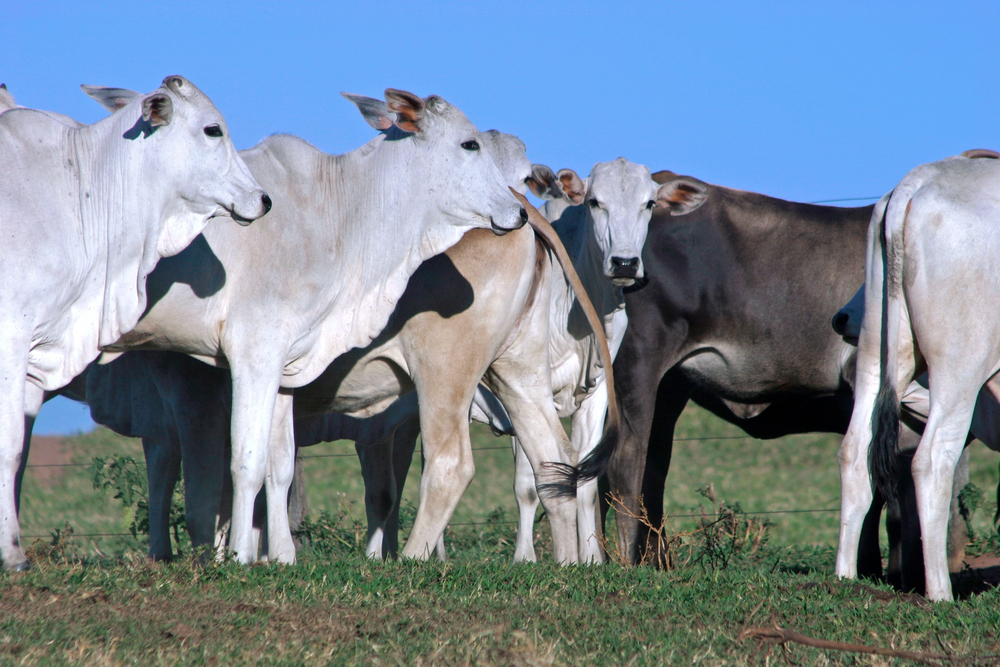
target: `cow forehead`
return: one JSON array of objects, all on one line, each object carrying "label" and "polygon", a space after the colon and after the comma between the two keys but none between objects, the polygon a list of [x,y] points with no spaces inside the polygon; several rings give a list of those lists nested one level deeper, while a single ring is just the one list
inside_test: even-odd
[{"label": "cow forehead", "polygon": [[495,130],[489,130],[482,133],[483,147],[493,160],[507,183],[513,185],[520,182],[531,173],[531,164],[526,155],[526,146],[518,137]]},{"label": "cow forehead", "polygon": [[646,166],[632,163],[622,157],[611,162],[597,163],[591,171],[589,189],[590,194],[596,196],[606,202],[616,201],[623,204],[639,203],[643,206],[651,198],[653,190],[650,171]]}]

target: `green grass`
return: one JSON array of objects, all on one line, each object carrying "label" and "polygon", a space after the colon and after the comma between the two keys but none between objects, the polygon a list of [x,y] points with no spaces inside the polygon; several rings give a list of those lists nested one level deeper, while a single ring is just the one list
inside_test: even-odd
[{"label": "green grass", "polygon": [[[508,440],[474,427],[473,442],[476,452],[477,476],[459,506],[447,537],[451,559],[447,564],[365,561],[357,524],[364,519],[362,483],[352,444],[334,443],[307,450],[306,472],[314,539],[303,546],[297,566],[196,566],[187,558],[169,566],[145,563],[145,542],[128,537],[81,537],[88,534],[126,532],[120,504],[93,490],[85,467],[67,468],[58,484],[46,488],[28,477],[21,517],[24,534],[47,536],[68,523],[77,535],[35,541],[32,572],[0,575],[0,664],[230,664],[657,665],[766,665],[788,660],[801,665],[867,665],[910,664],[885,658],[790,646],[786,650],[737,638],[744,628],[778,623],[809,636],[906,650],[983,656],[1000,654],[1000,592],[994,589],[953,604],[925,605],[881,588],[838,582],[832,573],[838,513],[774,514],[764,547],[722,554],[711,552],[706,531],[685,539],[680,566],[670,572],[616,566],[558,568],[549,560],[548,538],[541,540],[541,564],[511,565],[516,508],[512,492],[513,467]],[[749,511],[837,508],[839,496],[835,436],[808,435],[767,442],[732,438],[743,433],[692,407],[683,414],[677,430],[677,441],[665,501],[668,513],[681,514],[710,506],[697,490],[712,483],[717,499]],[[989,534],[998,459],[978,443],[972,451],[972,480],[989,499],[975,517],[976,531]],[[142,459],[139,444],[100,430],[72,439],[74,463],[118,452]],[[412,466],[403,503],[416,504],[419,463]],[[678,532],[693,529],[694,519],[675,518],[669,526]],[[1000,664],[1000,657],[965,664]],[[724,539],[713,548],[727,550]]]}]

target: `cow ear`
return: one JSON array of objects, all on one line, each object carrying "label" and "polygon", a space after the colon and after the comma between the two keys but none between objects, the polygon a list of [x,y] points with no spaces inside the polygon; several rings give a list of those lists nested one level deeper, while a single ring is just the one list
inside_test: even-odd
[{"label": "cow ear", "polygon": [[563,193],[558,183],[556,175],[548,166],[539,164],[533,164],[531,173],[525,180],[529,189],[535,196],[545,200],[559,199],[563,197]]},{"label": "cow ear", "polygon": [[6,110],[16,108],[16,103],[13,97],[9,92],[5,84],[0,84],[0,109]]},{"label": "cow ear", "polygon": [[396,126],[407,132],[418,133],[424,129],[424,122],[426,109],[424,101],[416,95],[405,91],[390,88],[385,90],[385,97],[388,109],[396,114]]},{"label": "cow ear", "polygon": [[707,200],[709,192],[706,184],[690,177],[678,177],[659,186],[656,192],[656,205],[670,211],[671,215],[678,216],[690,213],[698,208]]},{"label": "cow ear", "polygon": [[103,107],[107,110],[113,113],[122,108],[141,95],[141,93],[125,89],[98,86],[80,85],[83,92],[98,102]]},{"label": "cow ear", "polygon": [[556,174],[564,197],[573,205],[578,205],[582,203],[586,193],[586,185],[573,169],[562,169]]},{"label": "cow ear", "polygon": [[372,127],[380,131],[388,130],[396,121],[396,115],[390,111],[384,101],[364,96],[341,92],[341,95],[356,105],[364,118]]},{"label": "cow ear", "polygon": [[661,170],[651,175],[652,180],[657,184],[663,184],[678,177],[678,174],[668,170]]},{"label": "cow ear", "polygon": [[143,119],[149,122],[151,126],[155,127],[168,125],[171,121],[173,113],[173,104],[171,98],[166,93],[154,93],[145,98],[142,103]]}]

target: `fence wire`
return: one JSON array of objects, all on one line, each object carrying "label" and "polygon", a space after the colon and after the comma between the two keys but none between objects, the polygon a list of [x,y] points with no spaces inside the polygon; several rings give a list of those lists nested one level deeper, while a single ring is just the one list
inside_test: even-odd
[{"label": "fence wire", "polygon": [[[743,511],[742,514],[748,516],[839,512],[839,508],[751,511]],[[674,438],[672,442],[705,442],[725,440],[754,440],[753,436],[720,436],[711,437]],[[520,522],[516,520],[497,521],[450,522],[447,527],[458,527],[496,525],[515,525]],[[92,463],[64,463],[62,464],[28,464],[24,468],[34,468],[87,467]],[[137,537],[129,533],[93,533],[89,534],[73,533],[73,537],[86,538],[109,537]],[[338,454],[318,454],[300,455],[301,459],[352,457],[358,456],[355,452]],[[710,515],[703,513],[688,513],[686,514],[664,514],[665,520],[680,518],[703,518]],[[473,447],[471,451],[487,451],[504,450],[511,451],[511,445]],[[31,539],[40,539],[52,537],[51,533],[47,535],[21,535],[21,537]],[[534,522],[538,524],[545,520],[546,516],[543,512]],[[421,449],[416,449],[414,453],[420,453]]]}]

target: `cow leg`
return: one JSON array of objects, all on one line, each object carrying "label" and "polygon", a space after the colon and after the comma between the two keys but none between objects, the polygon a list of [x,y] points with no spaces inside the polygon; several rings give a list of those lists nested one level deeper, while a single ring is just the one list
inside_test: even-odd
[{"label": "cow leg", "polygon": [[[222,506],[231,507],[226,491],[227,442],[229,437],[229,412],[214,404],[206,406],[187,405],[174,410],[174,421],[177,427],[185,485],[185,512],[188,532],[193,549],[216,544],[219,524],[229,519],[229,511],[224,511]],[[228,516],[220,520],[223,513]]]},{"label": "cow leg", "polygon": [[465,388],[449,384],[424,387],[418,381],[417,389],[420,400],[421,428],[425,464],[421,480],[419,504],[413,528],[402,553],[405,558],[429,559],[436,550],[439,540],[458,503],[471,481],[475,471],[471,448],[468,420],[468,407],[471,403],[474,383]]},{"label": "cow leg", "polygon": [[858,557],[858,573],[859,577],[877,580],[882,577],[883,572],[879,542],[879,526],[882,510],[886,503],[881,494],[877,493],[870,509],[865,518],[862,528],[860,539]]},{"label": "cow leg", "polygon": [[[255,365],[249,360],[260,360],[261,355],[228,352],[226,356],[232,367],[233,392],[231,437],[232,447],[231,469],[233,488],[232,515],[229,548],[238,562],[249,563],[256,559],[253,534],[253,509],[257,494],[262,487],[268,470],[272,418],[276,407],[281,367],[269,370],[263,365]],[[280,505],[283,512],[285,503],[281,501]]]},{"label": "cow leg", "polygon": [[[955,469],[965,444],[979,386],[973,392],[963,391],[967,376],[960,376],[941,381],[932,373],[931,386],[936,389],[931,394],[931,409],[924,437],[914,457],[912,467],[922,538],[926,578],[927,597],[932,600],[951,600],[952,596],[947,554],[947,530]],[[945,400],[944,384],[950,389],[949,401]]]},{"label": "cow leg", "polygon": [[[608,405],[607,386],[602,382],[583,402],[572,418],[571,427],[571,445],[577,453],[578,460],[582,460],[598,445],[601,439]],[[582,563],[601,563],[604,559],[600,538],[603,534],[602,528],[598,523],[598,483],[596,479],[579,486],[577,492],[577,525],[579,537],[580,558]]]},{"label": "cow leg", "polygon": [[265,479],[267,512],[267,550],[269,560],[291,564],[295,562],[295,548],[289,523],[288,504],[289,491],[295,473],[295,445],[292,415],[293,393],[289,390],[280,390],[275,403],[270,440],[267,475]]},{"label": "cow leg", "polygon": [[23,480],[29,457],[33,426],[43,403],[50,397],[42,390],[30,383],[25,383],[24,428],[22,442],[21,456],[15,480],[15,505],[18,515],[20,510],[20,499]]},{"label": "cow leg", "polygon": [[385,533],[388,520],[397,504],[396,485],[393,462],[393,433],[389,432],[381,441],[366,443],[358,441],[354,444],[360,461],[365,488],[365,506],[367,522],[366,556],[370,558],[381,560],[385,557]]},{"label": "cow leg", "polygon": [[[420,424],[419,415],[415,415],[401,424],[396,430],[393,437],[392,456],[393,473],[396,487],[396,499],[391,513],[386,521],[383,540],[383,558],[396,558],[399,550],[399,512],[408,471],[411,464],[417,438],[420,433]],[[443,533],[438,541],[436,552],[438,559],[444,562],[447,558],[444,543]]]},{"label": "cow leg", "polygon": [[[0,356],[0,430],[0,559],[7,570],[21,571],[30,568],[30,563],[25,556],[20,544],[16,491],[16,479],[22,462],[25,430],[25,405],[28,392],[26,378],[27,345],[13,337],[4,354]],[[16,352],[24,352],[23,357]]]},{"label": "cow leg", "polygon": [[171,561],[173,556],[169,526],[172,496],[179,475],[181,464],[181,455],[180,446],[175,434],[168,431],[163,437],[155,440],[143,437],[142,442],[147,474],[149,497],[149,530],[150,537],[149,558],[154,561]]},{"label": "cow leg", "polygon": [[959,572],[964,568],[965,548],[969,542],[968,526],[962,513],[959,498],[961,492],[969,482],[969,449],[966,445],[956,467],[953,484],[953,493],[951,501],[948,535],[948,560],[950,572]]},{"label": "cow leg", "polygon": [[288,507],[289,522],[290,528],[293,533],[297,531],[308,513],[307,494],[305,482],[304,465],[300,450],[296,447],[294,474],[289,492]]},{"label": "cow leg", "polygon": [[623,381],[616,377],[616,385],[626,385],[631,382],[626,400],[622,401],[622,439],[609,467],[608,474],[616,517],[620,547],[629,561],[636,564],[646,561],[656,562],[661,554],[651,552],[653,537],[652,528],[659,528],[662,523],[664,486],[671,459],[674,427],[690,395],[689,385],[676,369],[660,376],[646,364],[628,364],[629,376]]},{"label": "cow leg", "polygon": [[[518,435],[518,443],[535,473],[536,493],[538,484],[544,482],[545,463],[554,462],[575,464],[576,460],[569,441],[559,420],[552,398],[551,382],[547,372],[540,376],[535,369],[548,367],[548,362],[536,361],[531,354],[521,354],[512,349],[491,366],[483,381],[506,408],[514,430]],[[549,519],[553,537],[554,558],[561,564],[576,563],[579,559],[579,550],[575,498],[571,500],[541,497],[541,502]]]},{"label": "cow leg", "polygon": [[533,538],[534,520],[539,502],[534,471],[528,458],[523,449],[520,445],[516,436],[512,436],[511,440],[515,461],[515,467],[514,490],[517,503],[519,516],[515,549],[513,558],[514,562],[536,562],[537,558],[534,549]]}]

